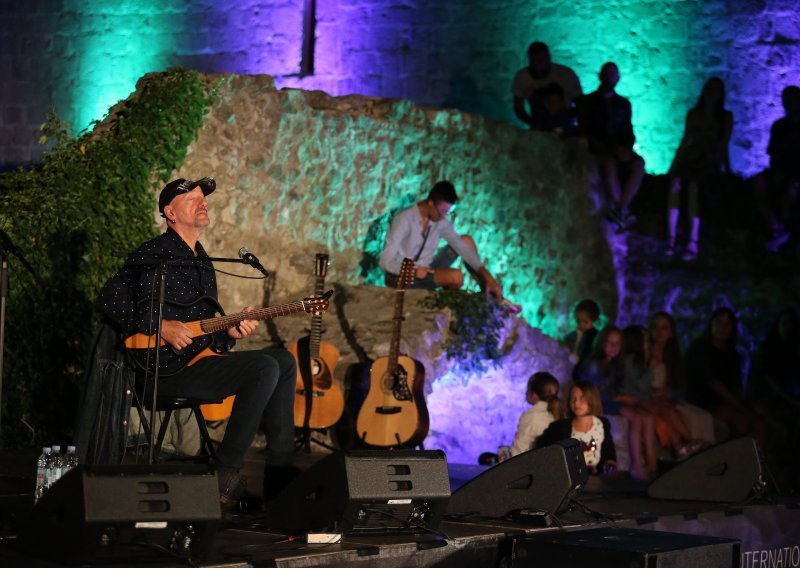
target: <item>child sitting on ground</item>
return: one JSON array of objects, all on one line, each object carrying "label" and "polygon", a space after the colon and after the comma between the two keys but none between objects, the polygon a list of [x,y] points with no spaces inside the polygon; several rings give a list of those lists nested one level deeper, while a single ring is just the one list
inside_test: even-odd
[{"label": "child sitting on ground", "polygon": [[558,397],[559,384],[556,378],[548,372],[537,372],[530,377],[527,384],[526,399],[532,406],[520,416],[516,434],[511,449],[511,455],[515,456],[534,448],[536,440],[553,421],[563,417],[563,411],[561,402]]},{"label": "child sitting on ground", "polygon": [[598,389],[592,382],[578,380],[570,389],[569,408],[571,418],[553,421],[537,441],[537,447],[544,447],[565,439],[574,438],[581,442],[587,467],[593,473],[612,473],[616,471],[616,452],[611,433],[610,422],[602,414],[602,406]]}]

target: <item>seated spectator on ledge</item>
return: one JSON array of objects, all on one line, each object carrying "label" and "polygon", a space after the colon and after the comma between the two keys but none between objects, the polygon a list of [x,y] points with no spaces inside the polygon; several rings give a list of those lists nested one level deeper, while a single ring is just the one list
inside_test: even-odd
[{"label": "seated spectator on ledge", "polygon": [[767,152],[771,158],[769,168],[756,176],[753,180],[758,206],[770,232],[770,239],[767,245],[767,249],[775,252],[788,241],[791,235],[790,226],[792,219],[796,214],[795,207],[800,196],[800,129],[800,87],[790,85],[782,91],[782,102],[786,115],[774,123],[771,128]]},{"label": "seated spectator on ledge", "polygon": [[736,347],[738,335],[738,321],[733,311],[723,307],[716,310],[712,316],[704,334],[693,342],[687,351],[686,366],[687,400],[692,403],[711,412],[714,418],[726,424],[734,435],[755,434],[763,446],[765,439],[765,423],[762,416],[753,410],[745,401],[743,391],[742,371],[740,357]]},{"label": "seated spectator on ledge", "polygon": [[[542,42],[532,42],[528,49],[529,65],[516,73],[512,87],[515,115],[533,130],[554,131],[560,127],[559,122],[565,120],[571,124],[571,109],[574,101],[582,95],[581,83],[573,70],[566,66],[552,63],[548,46]],[[558,86],[563,96],[564,109],[559,108],[561,103],[555,101],[553,97],[557,98]]]},{"label": "seated spectator on ledge", "polygon": [[574,365],[573,372],[573,378],[577,378],[577,367],[582,363],[592,354],[595,341],[598,335],[598,330],[594,327],[600,316],[600,306],[594,301],[590,299],[584,299],[578,303],[574,310],[574,316],[576,328],[565,337],[562,343],[570,350],[570,362]]},{"label": "seated spectator on ledge", "polygon": [[[386,286],[395,287],[404,257],[412,259],[416,265],[414,282],[411,287],[432,290],[440,287],[459,288],[463,285],[464,278],[461,271],[451,266],[459,256],[464,259],[470,273],[482,289],[502,301],[503,295],[501,286],[488,271],[478,255],[475,242],[467,235],[459,235],[446,217],[458,199],[453,184],[447,181],[440,181],[433,186],[426,199],[399,212],[394,216],[389,226],[383,250],[379,259],[379,265],[384,270]],[[445,240],[448,246],[437,253],[441,238]]]},{"label": "seated spectator on ledge", "polygon": [[608,62],[602,66],[599,74],[600,84],[596,91],[580,98],[577,103],[579,133],[588,139],[589,149],[597,158],[604,182],[612,202],[608,218],[617,225],[618,230],[625,230],[635,221],[635,217],[629,212],[629,205],[639,190],[644,176],[644,159],[633,151],[635,140],[632,124],[632,113],[630,101],[616,93],[615,88],[621,77],[616,63]]},{"label": "seated spectator on ledge", "polygon": [[730,161],[728,148],[733,128],[733,114],[725,108],[725,85],[721,79],[712,76],[704,85],[699,99],[696,105],[688,111],[683,135],[669,172],[671,183],[668,198],[668,224],[669,236],[667,256],[675,256],[680,209],[680,196],[682,191],[688,191],[688,203],[687,212],[690,222],[690,234],[682,259],[689,262],[697,257],[700,226],[699,190],[701,183],[711,180],[723,173],[730,173]]}]

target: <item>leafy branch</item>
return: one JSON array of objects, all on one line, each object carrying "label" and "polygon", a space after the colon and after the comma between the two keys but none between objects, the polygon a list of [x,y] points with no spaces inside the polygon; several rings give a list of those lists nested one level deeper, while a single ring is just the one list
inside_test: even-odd
[{"label": "leafy branch", "polygon": [[500,347],[500,332],[504,323],[505,311],[493,297],[479,292],[469,292],[462,290],[442,289],[420,301],[424,307],[438,309],[449,308],[453,315],[449,328],[451,336],[444,344],[445,352],[448,358],[456,363],[462,370],[472,373],[481,373],[488,370],[488,364],[495,368],[499,366],[503,356]]}]

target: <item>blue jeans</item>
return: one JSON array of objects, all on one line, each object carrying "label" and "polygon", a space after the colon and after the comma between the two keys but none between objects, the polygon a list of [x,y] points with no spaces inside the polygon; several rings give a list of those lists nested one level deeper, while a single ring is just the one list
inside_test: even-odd
[{"label": "blue jeans", "polygon": [[221,356],[207,357],[171,376],[159,381],[159,394],[202,399],[220,399],[237,394],[223,440],[216,452],[217,457],[216,466],[221,470],[237,470],[242,467],[246,454],[260,425],[267,437],[266,466],[286,466],[291,464],[294,435],[294,397],[296,385],[296,365],[294,357],[285,349],[265,349],[260,350],[231,352]]}]

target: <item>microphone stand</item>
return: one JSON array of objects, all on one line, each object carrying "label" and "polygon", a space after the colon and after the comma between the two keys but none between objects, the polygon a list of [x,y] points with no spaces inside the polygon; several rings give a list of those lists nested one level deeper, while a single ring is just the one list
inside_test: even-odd
[{"label": "microphone stand", "polygon": [[5,322],[6,304],[9,293],[8,262],[12,253],[17,257],[25,268],[32,276],[38,287],[42,290],[45,288],[43,280],[25,258],[21,252],[13,243],[8,235],[0,228],[0,448],[2,440],[2,391],[4,371]]},{"label": "microphone stand", "polygon": [[[251,259],[208,257],[177,257],[172,255],[140,254],[142,258],[158,260],[158,283],[159,287],[157,313],[156,336],[154,346],[155,350],[154,365],[152,376],[153,387],[152,387],[150,427],[150,438],[148,444],[148,464],[155,465],[155,430],[153,417],[157,407],[157,397],[159,374],[160,350],[162,335],[164,306],[166,302],[165,293],[165,285],[168,263],[179,261],[188,261],[192,263],[209,262],[220,262],[246,264],[253,264]],[[149,369],[146,369],[144,382],[146,394]],[[114,253],[114,256],[130,256],[126,253]],[[151,313],[152,311],[154,298],[151,298]]]}]

